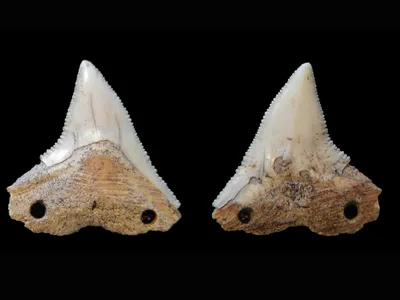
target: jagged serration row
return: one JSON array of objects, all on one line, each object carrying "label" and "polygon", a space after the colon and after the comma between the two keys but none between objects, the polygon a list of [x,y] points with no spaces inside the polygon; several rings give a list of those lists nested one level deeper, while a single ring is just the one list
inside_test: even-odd
[{"label": "jagged serration row", "polygon": [[[263,130],[265,130],[265,125],[266,121],[269,117],[271,112],[283,93],[291,82],[293,78],[301,68],[301,67],[293,73],[271,102],[270,105],[264,114],[255,136],[253,140],[245,154],[240,165],[236,170],[234,175],[230,179],[214,201],[213,205],[218,208],[221,204],[221,198],[227,191],[231,189],[234,182],[239,176],[248,172],[248,167],[257,163],[257,159],[254,155],[254,151],[257,144],[262,142],[263,136]],[[325,139],[326,147],[326,151],[333,151],[338,153],[337,161],[342,160],[344,163],[348,163],[350,161],[350,157],[348,156],[335,145],[331,139],[328,133],[326,122],[320,101],[319,100],[315,83],[314,73],[311,74],[316,95],[318,108],[321,116],[321,126],[323,131],[323,135]],[[224,203],[225,203],[231,199],[225,199]]]},{"label": "jagged serration row", "polygon": [[316,96],[317,104],[321,117],[321,124],[323,131],[323,132],[325,139],[326,147],[327,151],[331,151],[339,153],[337,159],[340,160],[346,161],[347,163],[350,161],[350,157],[347,155],[336,146],[331,139],[329,135],[323,110],[322,111],[322,106],[318,96],[318,93],[315,82],[314,73],[311,74],[312,78],[313,77],[311,82],[313,83]]},{"label": "jagged serration row", "polygon": [[56,143],[43,154],[40,156],[40,160],[44,162],[45,158],[51,154],[51,153],[56,151],[58,147],[60,147],[62,142],[64,141],[65,137],[68,133],[68,127],[71,121],[71,113],[73,109],[77,96],[77,91],[82,90],[81,84],[82,82],[82,68],[79,68],[77,77],[75,83],[74,89],[71,102],[70,103],[64,122],[64,124],[61,135],[58,139]]},{"label": "jagged serration row", "polygon": [[[125,115],[128,119],[130,124],[131,133],[132,133],[137,143],[137,147],[143,152],[146,162],[151,169],[155,174],[156,178],[160,181],[161,187],[155,182],[152,182],[160,188],[165,193],[168,200],[177,208],[181,205],[180,204],[175,195],[168,187],[166,183],[158,173],[156,168],[152,164],[149,156],[143,146],[134,128],[132,120],[128,112],[119,97],[113,89],[109,84],[101,72],[99,71],[93,66],[96,70],[98,74],[105,83],[112,93],[114,97],[119,103],[122,107],[123,111]],[[47,156],[58,148],[64,140],[66,135],[72,132],[68,132],[68,131],[71,120],[71,116],[74,105],[77,98],[77,92],[83,89],[81,85],[82,81],[82,68],[80,68],[78,73],[72,98],[70,105],[68,109],[61,136],[60,137],[55,144],[42,155],[40,157],[42,161]]]}]

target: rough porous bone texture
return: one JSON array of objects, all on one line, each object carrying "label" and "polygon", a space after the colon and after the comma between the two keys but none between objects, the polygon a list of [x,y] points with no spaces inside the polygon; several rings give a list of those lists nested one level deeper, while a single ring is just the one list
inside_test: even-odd
[{"label": "rough porous bone texture", "polygon": [[111,231],[131,235],[144,233],[150,230],[167,231],[182,217],[178,210],[180,203],[155,170],[135,131],[129,116],[120,100],[97,69],[89,61],[82,61],[77,78],[74,93],[67,115],[63,132],[60,138],[54,146],[41,156],[41,163],[25,174],[7,189],[11,195],[8,212],[13,219],[24,222],[26,227],[35,232],[44,232],[56,235],[64,235],[73,233],[86,226],[101,226]]},{"label": "rough porous bone texture", "polygon": [[242,230],[246,232],[261,235],[281,231],[291,226],[306,226],[314,232],[323,235],[336,235],[342,233],[354,233],[361,229],[365,223],[377,220],[379,213],[378,197],[381,191],[371,180],[349,164],[350,158],[336,147],[329,137],[320,103],[317,94],[314,76],[311,65],[306,62],[296,70],[274,100],[265,114],[258,131],[243,160],[241,165],[214,202],[213,216],[225,230]]}]

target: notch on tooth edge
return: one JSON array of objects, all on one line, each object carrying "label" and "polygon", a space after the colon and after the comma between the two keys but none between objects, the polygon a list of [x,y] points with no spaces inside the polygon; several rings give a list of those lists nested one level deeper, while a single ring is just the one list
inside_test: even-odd
[{"label": "notch on tooth edge", "polygon": [[[335,146],[329,137],[323,112],[318,98],[314,76],[311,64],[305,63],[295,71],[271,103],[262,120],[254,139],[245,155],[240,166],[213,203],[215,208],[213,216],[225,230],[242,230],[255,234],[267,234],[283,230],[290,226],[306,225],[314,232],[325,235],[335,235],[341,233],[352,233],[358,231],[365,223],[375,220],[379,213],[378,196],[381,191],[365,176],[349,164],[350,158]],[[351,222],[344,216],[343,209],[349,198],[357,198],[359,213]],[[252,224],[239,223],[236,214],[245,207],[253,210]],[[274,169],[274,160],[280,157],[291,163],[284,168]],[[249,184],[250,178],[259,176],[259,185]],[[307,174],[310,176],[302,176],[298,174]]]}]

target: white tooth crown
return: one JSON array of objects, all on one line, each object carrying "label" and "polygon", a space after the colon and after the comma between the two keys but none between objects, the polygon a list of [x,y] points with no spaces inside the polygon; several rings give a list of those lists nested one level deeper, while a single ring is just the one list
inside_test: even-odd
[{"label": "white tooth crown", "polygon": [[235,197],[239,192],[249,181],[251,177],[262,178],[264,174],[272,178],[276,176],[273,166],[275,158],[282,156],[284,160],[290,161],[290,169],[293,173],[313,168],[325,178],[341,172],[351,159],[337,148],[329,137],[323,112],[318,98],[313,71],[310,63],[303,63],[292,75],[271,103],[262,120],[255,137],[245,155],[240,166],[213,203],[214,207],[220,208]]},{"label": "white tooth crown", "polygon": [[177,208],[181,205],[173,193],[167,186],[164,180],[158,175],[156,170],[152,164],[135,130],[130,117],[120,99],[107,82],[104,77],[96,67],[88,61],[84,60],[81,64],[78,73],[72,98],[67,114],[61,136],[53,147],[46,151],[40,158],[48,167],[61,162],[70,157],[74,150],[79,148],[101,140],[107,140],[120,146],[122,151],[133,165],[136,167],[158,188],[164,193],[171,204]]}]

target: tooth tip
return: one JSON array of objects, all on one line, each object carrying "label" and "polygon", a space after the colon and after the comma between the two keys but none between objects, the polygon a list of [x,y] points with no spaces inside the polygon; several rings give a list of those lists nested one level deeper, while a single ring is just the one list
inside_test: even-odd
[{"label": "tooth tip", "polygon": [[312,70],[312,66],[311,63],[307,62],[304,63],[299,67],[305,70]]},{"label": "tooth tip", "polygon": [[85,60],[85,59],[81,61],[80,66],[82,68],[87,68],[93,65],[89,60]]},{"label": "tooth tip", "polygon": [[82,75],[82,77],[81,77],[84,83],[85,83],[92,78],[94,78],[97,72],[95,71],[97,70],[95,66],[89,61],[87,60],[82,60],[81,64],[80,65],[80,72]]},{"label": "tooth tip", "polygon": [[304,63],[298,68],[298,72],[304,75],[305,76],[311,75],[313,73],[313,69],[311,63],[307,62],[305,63]]}]

